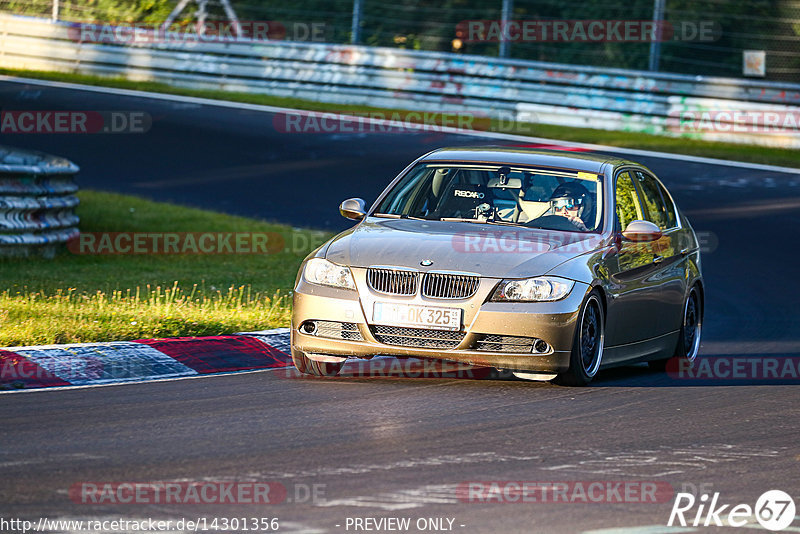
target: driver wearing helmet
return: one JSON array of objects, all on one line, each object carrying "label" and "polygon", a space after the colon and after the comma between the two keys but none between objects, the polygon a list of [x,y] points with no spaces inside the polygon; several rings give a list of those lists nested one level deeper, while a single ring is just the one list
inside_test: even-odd
[{"label": "driver wearing helmet", "polygon": [[588,216],[591,211],[591,199],[587,189],[581,184],[574,182],[568,182],[560,185],[555,189],[550,198],[550,205],[549,214],[562,216],[566,218],[575,225],[578,230],[584,232],[589,231],[584,221],[584,216]]}]

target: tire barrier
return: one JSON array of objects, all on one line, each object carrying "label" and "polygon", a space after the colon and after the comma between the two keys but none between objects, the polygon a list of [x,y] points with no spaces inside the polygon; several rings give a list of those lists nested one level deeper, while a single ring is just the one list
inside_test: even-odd
[{"label": "tire barrier", "polygon": [[78,189],[73,176],[80,170],[76,165],[65,159],[40,153],[0,146],[0,256],[19,256],[40,255],[51,258],[70,239],[77,236],[79,217],[73,212],[79,201],[75,194]]}]

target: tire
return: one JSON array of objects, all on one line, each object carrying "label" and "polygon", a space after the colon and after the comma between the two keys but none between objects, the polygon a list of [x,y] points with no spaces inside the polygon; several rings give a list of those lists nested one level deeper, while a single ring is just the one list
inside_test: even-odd
[{"label": "tire", "polygon": [[337,375],[343,366],[343,363],[325,362],[318,362],[310,359],[303,353],[292,348],[291,353],[293,362],[298,371],[302,373],[317,376],[333,377]]},{"label": "tire", "polygon": [[556,384],[566,386],[586,386],[595,376],[602,362],[605,334],[605,317],[599,291],[593,289],[586,298],[582,305],[578,315],[568,370],[560,374],[552,381]]},{"label": "tire", "polygon": [[682,321],[678,339],[674,353],[671,358],[656,360],[648,362],[649,368],[659,371],[665,371],[668,361],[686,362],[693,365],[699,352],[700,339],[702,331],[703,315],[703,305],[699,290],[696,285],[691,288],[684,304]]}]

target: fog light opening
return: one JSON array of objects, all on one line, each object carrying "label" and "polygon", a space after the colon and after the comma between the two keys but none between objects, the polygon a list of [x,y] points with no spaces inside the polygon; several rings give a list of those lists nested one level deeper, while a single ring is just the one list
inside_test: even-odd
[{"label": "fog light opening", "polygon": [[549,351],[550,349],[549,345],[543,340],[539,339],[534,344],[534,351],[538,353],[544,353]]},{"label": "fog light opening", "polygon": [[305,321],[301,326],[300,330],[304,333],[310,335],[315,335],[317,331],[317,326],[316,322],[312,321]]}]

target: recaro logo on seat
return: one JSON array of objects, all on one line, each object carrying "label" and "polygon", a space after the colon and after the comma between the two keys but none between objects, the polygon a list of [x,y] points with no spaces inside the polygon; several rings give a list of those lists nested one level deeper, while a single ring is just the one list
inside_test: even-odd
[{"label": "recaro logo on seat", "polygon": [[461,190],[455,190],[454,195],[459,197],[472,198],[483,199],[485,196],[485,194],[481,192]]}]

